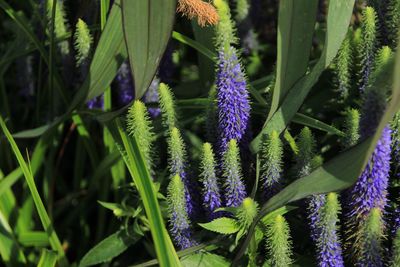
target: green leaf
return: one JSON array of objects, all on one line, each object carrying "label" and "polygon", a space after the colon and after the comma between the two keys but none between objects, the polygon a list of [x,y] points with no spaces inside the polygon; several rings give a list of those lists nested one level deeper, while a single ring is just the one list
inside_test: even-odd
[{"label": "green leaf", "polygon": [[[201,54],[213,62],[216,62],[217,57],[216,53],[212,51],[208,48],[206,47],[202,44],[178,32],[174,31],[172,33],[172,38],[195,49],[196,50]],[[204,30],[203,28],[202,31]]]},{"label": "green leaf", "polygon": [[43,247],[47,246],[49,245],[49,241],[47,233],[42,231],[31,231],[27,232],[24,232],[18,235],[18,241],[24,246]]},{"label": "green leaf", "polygon": [[255,219],[253,224],[249,229],[247,237],[236,256],[237,261],[247,248],[258,222],[267,214],[289,203],[306,197],[315,194],[325,193],[342,190],[347,188],[354,184],[364,168],[373,152],[380,137],[383,129],[400,109],[400,79],[399,75],[392,75],[400,73],[400,53],[396,53],[396,63],[394,72],[392,61],[381,69],[377,77],[372,86],[376,88],[388,88],[392,80],[394,81],[391,100],[376,130],[375,134],[363,142],[352,148],[340,154],[318,168],[309,175],[297,180],[286,187],[280,192],[270,199],[262,208],[259,214]]},{"label": "green leaf", "polygon": [[235,233],[239,231],[239,227],[235,219],[225,217],[221,217],[214,220],[208,223],[199,223],[199,225],[205,229],[222,234],[231,234]]},{"label": "green leaf", "polygon": [[27,183],[36,207],[43,227],[48,235],[49,240],[52,248],[58,252],[58,256],[60,260],[60,264],[63,266],[67,266],[68,262],[66,258],[60,241],[51,223],[51,221],[48,215],[35,184],[34,178],[32,172],[32,170],[25,161],[16,143],[11,134],[7,128],[2,116],[0,114],[0,127],[5,135],[7,139],[10,144],[13,151],[24,174],[26,182]]},{"label": "green leaf", "polygon": [[26,259],[16,239],[12,229],[9,224],[6,217],[0,209],[0,255],[2,260],[6,265],[11,267],[14,266],[22,266],[26,265]]},{"label": "green leaf", "polygon": [[181,260],[182,266],[190,267],[194,266],[199,267],[226,267],[230,266],[230,262],[228,260],[221,256],[214,254],[206,252],[198,252],[200,253],[196,253],[183,257]]},{"label": "green leaf", "polygon": [[80,267],[96,265],[101,263],[110,261],[122,253],[130,246],[138,241],[140,237],[138,235],[132,236],[128,236],[126,230],[120,230],[104,239],[89,251],[85,255],[82,259],[79,265]]},{"label": "green leaf", "polygon": [[274,113],[285,97],[292,86],[306,73],[308,65],[312,42],[316,18],[318,2],[317,0],[289,0],[285,1],[280,1],[278,21],[277,52],[277,72],[270,112],[270,116]]},{"label": "green leaf", "polygon": [[37,266],[40,267],[52,267],[56,266],[57,257],[57,253],[56,252],[45,249],[43,249],[42,254],[40,258],[39,262]]},{"label": "green leaf", "polygon": [[296,113],[293,118],[292,122],[311,127],[312,128],[316,129],[332,134],[340,136],[344,136],[344,133],[336,128],[327,124],[316,119],[300,113]]},{"label": "green leaf", "polygon": [[83,99],[89,100],[102,94],[109,86],[116,75],[121,64],[128,56],[123,36],[122,21],[122,17],[120,4],[120,0],[116,0],[113,5],[110,12],[104,29],[102,33],[91,63],[89,73],[82,87],[74,100],[74,104],[71,106],[76,107]]},{"label": "green leaf", "polygon": [[135,98],[141,98],[153,79],[161,59],[171,35],[176,9],[176,0],[153,0],[141,1],[121,0],[122,5],[123,23],[124,35],[130,63],[135,85]]},{"label": "green leaf", "polygon": [[354,4],[354,0],[345,1],[337,0],[330,0],[329,5],[327,23],[327,30],[324,48],[321,56],[317,63],[313,68],[311,72],[295,83],[288,92],[281,105],[273,115],[268,117],[261,132],[259,134],[251,143],[251,150],[254,152],[258,152],[263,134],[268,134],[274,130],[281,133],[291,121],[293,117],[301,106],[312,87],[317,81],[322,72],[327,68],[337,53],[347,33],[349,24],[352,14]]},{"label": "green leaf", "polygon": [[115,141],[121,149],[120,152],[131,175],[143,203],[149,224],[158,259],[160,266],[180,266],[180,262],[168,233],[165,227],[157,197],[155,186],[152,180],[144,158],[139,148],[139,145],[135,137],[130,137],[123,131],[119,118],[108,123],[107,127],[109,130]]}]

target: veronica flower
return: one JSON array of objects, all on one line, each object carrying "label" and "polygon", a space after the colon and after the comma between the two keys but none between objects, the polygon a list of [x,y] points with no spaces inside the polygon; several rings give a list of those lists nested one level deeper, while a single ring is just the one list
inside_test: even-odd
[{"label": "veronica flower", "polygon": [[245,229],[247,229],[250,227],[254,220],[258,212],[258,203],[253,200],[252,198],[248,197],[243,200],[242,204],[238,207],[236,215],[239,225]]},{"label": "veronica flower", "polygon": [[[365,246],[359,243],[363,235],[369,234],[363,232],[366,228],[367,219],[372,216],[372,210],[377,209],[381,212],[383,212],[387,203],[387,194],[388,180],[390,168],[391,150],[391,129],[387,125],[383,130],[375,148],[367,165],[355,184],[347,193],[347,209],[346,216],[347,220],[346,224],[347,230],[349,235],[347,239],[351,246],[351,250],[356,254],[361,254],[370,253],[365,251]],[[373,134],[385,109],[386,103],[386,88],[380,88],[368,87],[364,95],[363,111],[360,124],[361,138],[365,139]],[[377,62],[382,65],[389,60],[390,56],[388,52],[387,48],[383,48],[378,55]],[[379,66],[375,66],[375,71],[379,70]]]},{"label": "veronica flower", "polygon": [[215,170],[216,165],[212,148],[210,143],[205,143],[203,146],[202,160],[200,166],[201,171],[200,178],[203,185],[203,204],[208,212],[212,214],[215,209],[221,207],[221,199],[218,181]]},{"label": "veronica flower", "polygon": [[269,135],[268,135],[262,147],[261,162],[261,174],[260,179],[262,183],[262,188],[264,196],[268,199],[274,195],[279,191],[281,187],[282,169],[282,162],[283,152],[282,143],[278,134],[275,130]]},{"label": "veronica flower", "polygon": [[185,188],[186,210],[188,215],[191,217],[194,215],[195,209],[195,203],[193,199],[194,192],[193,191],[193,185],[187,174],[186,169],[187,165],[186,152],[185,145],[181,136],[180,131],[176,128],[172,128],[168,139],[169,169],[171,176],[179,175],[184,184]]},{"label": "veronica flower", "polygon": [[374,60],[374,56],[376,49],[376,14],[375,10],[371,7],[366,7],[363,12],[363,16],[361,37],[362,39],[358,48],[361,52],[360,56],[361,56],[360,60],[361,68],[359,76],[360,77],[359,88],[361,92],[364,92],[369,82],[369,77],[371,73],[373,65]]},{"label": "veronica flower", "polygon": [[239,151],[238,146],[236,140],[233,139],[228,142],[227,149],[223,156],[223,175],[225,187],[225,196],[226,206],[231,207],[238,207],[243,201],[247,194],[242,178],[242,173],[239,155]]},{"label": "veronica flower", "polygon": [[398,31],[400,23],[400,1],[396,0],[387,0],[387,11],[384,18],[384,23],[387,30],[387,34],[388,44],[392,49],[395,49],[397,45],[398,37]]},{"label": "veronica flower", "polygon": [[[54,26],[54,30],[55,36],[58,40],[66,36],[70,30],[70,27],[67,21],[66,14],[64,6],[64,1],[60,0],[57,0],[55,11]],[[62,56],[66,56],[70,54],[70,47],[68,41],[64,41],[58,42],[58,46]],[[54,0],[47,0],[47,19],[49,23],[52,21],[53,1]]]},{"label": "veronica flower", "polygon": [[135,96],[133,78],[131,73],[131,69],[128,61],[124,61],[121,65],[120,69],[118,71],[117,75],[115,79],[117,83],[117,96],[119,105],[123,106],[128,104],[133,100]]},{"label": "veronica flower", "polygon": [[190,222],[186,209],[185,190],[184,185],[179,175],[174,175],[171,180],[168,187],[168,207],[169,215],[170,231],[175,243],[180,249],[184,249],[188,248],[197,244],[192,237],[192,233],[191,229]]},{"label": "veronica flower", "polygon": [[340,241],[338,235],[338,224],[339,220],[338,216],[340,209],[340,205],[338,201],[336,193],[330,193],[327,195],[316,195],[322,198],[323,206],[319,207],[319,214],[320,212],[319,221],[315,223],[317,223],[318,231],[318,236],[316,236],[317,254],[318,262],[318,266],[325,267],[339,267],[344,265],[341,246]]},{"label": "veronica flower", "polygon": [[270,266],[279,267],[285,267],[289,266],[293,263],[292,256],[292,242],[290,238],[290,230],[288,224],[285,219],[282,215],[277,215],[271,223],[267,226],[267,230],[266,234],[267,240],[268,262]]},{"label": "veronica flower", "polygon": [[395,234],[395,239],[394,237],[392,252],[391,267],[395,267],[400,266],[400,230],[397,230]]},{"label": "veronica flower", "polygon": [[127,116],[127,129],[130,135],[135,137],[139,144],[139,147],[145,159],[151,174],[155,174],[152,172],[153,166],[153,160],[154,156],[152,153],[152,148],[155,137],[149,116],[145,106],[146,105],[137,99],[129,109]]},{"label": "veronica flower", "polygon": [[177,116],[175,110],[175,108],[174,97],[171,91],[167,85],[163,83],[161,83],[159,87],[159,98],[160,108],[162,112],[162,122],[165,128],[169,129],[170,130],[175,127],[177,126]]},{"label": "veronica flower", "polygon": [[313,136],[309,128],[308,127],[304,127],[301,131],[299,136],[298,139],[298,151],[296,168],[298,173],[298,177],[300,178],[309,175],[311,171],[312,167],[312,160],[315,155],[315,141]]},{"label": "veronica flower", "polygon": [[350,38],[348,34],[344,40],[336,58],[335,62],[336,68],[336,81],[338,89],[342,98],[345,99],[348,97],[351,86],[351,80],[352,52]]},{"label": "veronica flower", "polygon": [[236,54],[236,50],[231,46],[228,50],[219,52],[217,74],[216,82],[217,88],[218,124],[218,132],[221,152],[225,151],[228,142],[232,139],[234,139],[240,142],[245,134],[248,127],[248,123],[250,114],[250,106],[249,99],[245,77]]},{"label": "veronica flower", "polygon": [[359,236],[356,245],[361,247],[360,253],[356,259],[355,266],[365,267],[383,267],[382,249],[381,244],[383,237],[383,232],[384,228],[383,224],[382,211],[380,208],[372,208],[366,218],[366,220],[362,227],[361,232],[361,236]]},{"label": "veronica flower", "polygon": [[88,60],[90,55],[91,47],[92,47],[93,39],[90,33],[89,29],[87,25],[82,19],[78,19],[78,21],[76,25],[76,30],[74,36],[75,42],[75,46],[77,53],[77,66],[86,65],[88,64]]},{"label": "veronica flower", "polygon": [[359,140],[360,136],[359,131],[359,127],[360,115],[358,110],[354,109],[350,109],[346,111],[346,114],[344,128],[344,132],[345,134],[343,138],[343,148],[346,149],[351,147],[357,144]]}]

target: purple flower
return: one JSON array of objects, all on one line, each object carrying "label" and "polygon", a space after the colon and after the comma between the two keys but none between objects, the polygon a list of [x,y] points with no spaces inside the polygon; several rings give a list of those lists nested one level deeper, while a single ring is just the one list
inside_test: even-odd
[{"label": "purple flower", "polygon": [[311,222],[311,236],[316,245],[318,262],[318,266],[323,267],[340,267],[344,266],[342,251],[338,235],[338,228],[337,224],[339,220],[338,215],[340,208],[336,193],[330,193],[327,195],[313,195],[309,201],[309,218]]},{"label": "purple flower", "polygon": [[128,61],[126,61],[122,63],[122,64],[115,79],[116,79],[117,84],[117,88],[118,104],[122,106],[129,104],[134,98],[135,94],[134,89],[134,85],[130,67]]},{"label": "purple flower", "polygon": [[238,207],[242,203],[244,199],[247,195],[246,191],[245,186],[242,179],[242,173],[240,161],[239,152],[238,146],[236,140],[233,139],[228,142],[227,149],[223,156],[223,174],[222,176],[225,180],[225,199],[227,207]]},{"label": "purple flower", "polygon": [[221,155],[226,150],[228,142],[233,139],[240,143],[246,131],[249,118],[250,108],[248,92],[246,88],[246,80],[242,68],[238,59],[236,50],[232,47],[223,51],[222,49],[219,53],[216,82],[217,90],[218,120],[218,124],[219,146]]},{"label": "purple flower", "polygon": [[357,221],[364,220],[372,208],[379,208],[384,211],[387,201],[387,193],[388,179],[390,168],[390,159],[391,131],[389,127],[385,127],[374,151],[367,165],[358,180],[349,193],[350,202],[349,204],[350,210],[347,217],[351,220],[353,225],[358,225]]},{"label": "purple flower", "polygon": [[87,102],[87,107],[90,109],[103,109],[104,105],[104,99],[103,94],[92,99]]},{"label": "purple flower", "polygon": [[205,143],[203,146],[203,152],[201,164],[201,173],[200,175],[203,186],[203,204],[211,216],[209,217],[213,218],[213,211],[221,206],[221,198],[218,183],[217,177],[215,172],[215,168],[216,164],[215,163],[214,154],[210,143]]},{"label": "purple flower", "polygon": [[[159,99],[158,88],[160,83],[160,79],[156,77],[155,77],[151,83],[149,88],[148,89],[145,93],[142,99],[144,103],[148,104],[151,103],[158,103]],[[159,107],[150,107],[149,106],[148,111],[150,115],[153,119],[157,117],[161,114],[161,111]]]},{"label": "purple flower", "polygon": [[188,248],[197,244],[191,237],[192,231],[191,233],[190,221],[186,210],[185,191],[184,184],[179,175],[175,175],[175,176],[171,178],[171,181],[168,187],[168,207],[170,223],[170,230],[176,245],[178,245],[180,249],[184,249]]}]

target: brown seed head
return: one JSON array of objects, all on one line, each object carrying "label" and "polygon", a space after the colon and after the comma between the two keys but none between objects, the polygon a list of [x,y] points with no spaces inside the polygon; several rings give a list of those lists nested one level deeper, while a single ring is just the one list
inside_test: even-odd
[{"label": "brown seed head", "polygon": [[218,13],[213,5],[207,2],[200,0],[179,0],[177,10],[177,12],[183,13],[185,15],[190,19],[197,17],[198,24],[202,27],[209,25],[215,25],[218,23],[219,19]]}]

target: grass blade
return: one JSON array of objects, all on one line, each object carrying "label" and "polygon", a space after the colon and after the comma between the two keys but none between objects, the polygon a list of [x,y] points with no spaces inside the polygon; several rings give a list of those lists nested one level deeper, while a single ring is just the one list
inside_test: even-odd
[{"label": "grass blade", "polygon": [[49,217],[36,187],[34,179],[30,168],[29,168],[11,134],[7,128],[2,116],[0,116],[0,127],[7,139],[10,144],[20,166],[23,172],[30,191],[39,215],[43,228],[47,232],[50,243],[52,248],[58,252],[58,257],[62,266],[67,266],[68,262],[65,256],[65,254],[60,241],[52,225]]},{"label": "grass blade", "polygon": [[131,175],[142,200],[146,212],[158,259],[160,266],[181,266],[179,259],[167,231],[162,217],[160,207],[158,203],[154,185],[151,178],[143,156],[139,149],[139,145],[134,137],[130,137],[124,132],[118,119],[117,119],[109,123],[108,128],[113,136],[115,141],[125,150],[121,151],[126,165]]},{"label": "grass blade", "polygon": [[57,257],[57,253],[53,251],[51,251],[44,249],[42,252],[42,253],[41,257],[37,266],[40,267],[52,267],[56,266]]}]

